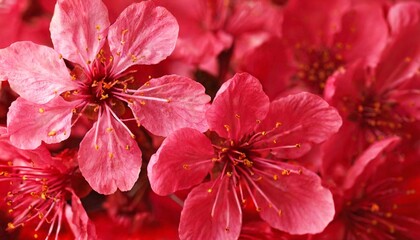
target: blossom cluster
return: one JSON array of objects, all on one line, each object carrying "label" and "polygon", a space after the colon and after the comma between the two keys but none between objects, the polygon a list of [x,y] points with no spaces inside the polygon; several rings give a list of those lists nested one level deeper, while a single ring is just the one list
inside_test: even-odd
[{"label": "blossom cluster", "polygon": [[420,239],[420,2],[415,0],[153,0],[4,0],[0,2],[0,225],[0,239],[227,239]]}]

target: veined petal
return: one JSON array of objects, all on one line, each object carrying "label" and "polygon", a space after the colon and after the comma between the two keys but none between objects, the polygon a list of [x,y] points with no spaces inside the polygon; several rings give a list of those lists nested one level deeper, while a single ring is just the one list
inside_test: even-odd
[{"label": "veined petal", "polygon": [[363,172],[367,165],[375,159],[382,153],[383,153],[385,149],[396,144],[400,139],[397,137],[391,137],[374,143],[356,159],[354,163],[347,171],[345,180],[343,184],[343,189],[347,189],[352,188],[356,180]]},{"label": "veined petal", "polygon": [[117,74],[133,65],[142,64],[144,65],[155,64],[163,60],[172,53],[175,47],[179,29],[177,21],[169,11],[162,7],[157,6],[151,1],[132,4],[123,11],[112,26],[110,26],[108,38],[110,49],[113,54],[114,60],[114,65],[113,72]]},{"label": "veined petal", "polygon": [[41,145],[41,140],[48,144],[61,142],[70,136],[71,128],[72,110],[75,106],[75,102],[68,102],[59,97],[58,97],[45,104],[35,104],[24,99],[20,98],[13,102],[7,115],[7,124],[11,143],[20,149],[34,149]]},{"label": "veined petal", "polygon": [[68,223],[74,235],[75,239],[80,240],[93,240],[97,239],[96,231],[95,226],[90,220],[79,198],[73,193],[72,198],[71,207],[67,205],[65,211],[65,215]]},{"label": "veined petal", "polygon": [[381,57],[381,60],[376,69],[376,86],[378,90],[386,91],[387,90],[393,89],[415,75],[420,65],[420,36],[420,4],[416,2],[406,2],[402,3],[396,4],[389,10],[388,18],[391,30],[391,38],[387,47]]},{"label": "veined petal", "polygon": [[135,140],[130,135],[121,123],[120,123],[107,111],[103,115],[99,116],[98,120],[94,125],[87,133],[80,144],[79,155],[79,164],[82,174],[93,189],[99,193],[104,194],[110,194],[115,192],[117,188],[122,191],[126,191],[130,190],[138,178],[142,162],[141,157],[141,152]]},{"label": "veined petal", "polygon": [[8,80],[13,90],[17,92],[22,97],[32,102],[40,104],[44,104],[65,91],[72,90],[77,88],[77,84],[71,80],[71,77],[64,62],[60,57],[58,53],[51,48],[30,42],[17,42],[7,48],[0,50],[0,76],[4,75]]},{"label": "veined petal", "polygon": [[[360,4],[349,10],[343,15],[342,22],[341,31],[333,38],[338,51],[347,62],[352,62],[357,59],[367,57],[367,63],[376,65],[379,59],[380,55],[388,40],[388,27],[385,19],[383,15],[383,10],[378,4],[372,3],[367,4]],[[375,26],[375,28],[368,27],[370,26]]]},{"label": "veined petal", "polygon": [[[229,240],[237,239],[240,233],[242,222],[242,211],[237,199],[229,185],[228,180],[225,179],[220,183],[215,184],[212,182],[201,184],[192,190],[185,201],[184,208],[181,213],[179,232],[181,239],[220,239]],[[211,188],[213,184],[215,186]]]},{"label": "veined petal", "polygon": [[246,73],[235,74],[235,76],[223,84],[219,90],[211,106],[206,114],[207,119],[210,129],[217,132],[219,136],[236,140],[240,140],[241,137],[252,132],[258,123],[260,121],[266,117],[269,107],[269,98],[263,91],[260,82],[252,76]]},{"label": "veined petal", "polygon": [[184,128],[174,132],[165,139],[157,152],[152,157],[148,166],[148,174],[150,183],[153,191],[161,195],[166,195],[176,191],[189,188],[202,182],[213,166],[212,158],[215,154],[210,140],[204,134],[194,129],[188,128]]},{"label": "veined petal", "polygon": [[321,179],[314,173],[303,168],[288,164],[279,162],[277,165],[285,169],[289,169],[302,172],[300,174],[294,173],[284,175],[280,174],[278,178],[264,178],[256,183],[260,191],[255,191],[256,200],[261,207],[259,216],[273,227],[292,234],[320,233],[334,217],[335,212],[334,203],[331,192],[321,185]]},{"label": "veined petal", "polygon": [[194,128],[200,131],[206,131],[208,127],[205,117],[205,112],[207,109],[210,98],[205,92],[204,86],[188,78],[175,75],[162,76],[163,77],[151,80],[137,90],[134,94],[129,105],[137,119],[138,123],[142,124],[149,131],[156,135],[165,136],[178,129],[186,127]]},{"label": "veined petal", "polygon": [[108,17],[108,10],[101,0],[91,0],[87,1],[79,0],[58,0],[54,12],[51,22],[50,27],[51,36],[54,47],[64,58],[71,61],[85,66],[94,60],[99,52],[105,41],[110,23]]},{"label": "veined petal", "polygon": [[[278,157],[287,158],[295,158],[300,156],[310,149],[311,145],[320,143],[324,141],[333,134],[337,132],[341,126],[342,122],[341,118],[337,111],[321,98],[316,95],[304,92],[292,95],[273,101],[270,106],[270,110],[266,118],[261,124],[258,129],[262,131],[267,131],[272,130],[273,132],[252,146],[256,149],[263,148],[271,148],[272,153]],[[282,148],[283,144],[285,146],[297,146],[293,148]]]}]

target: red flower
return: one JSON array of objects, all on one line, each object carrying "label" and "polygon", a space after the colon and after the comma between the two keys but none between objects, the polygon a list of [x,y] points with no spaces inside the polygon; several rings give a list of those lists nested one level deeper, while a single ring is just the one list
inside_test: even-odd
[{"label": "red flower", "polygon": [[176,131],[165,139],[157,153],[153,156],[148,167],[148,173],[152,188],[156,193],[164,195],[199,184],[188,195],[181,216],[179,232],[182,239],[236,239],[241,231],[242,214],[241,205],[250,201],[254,204],[262,219],[275,228],[295,234],[312,233],[320,232],[331,219],[334,213],[331,193],[322,187],[318,176],[310,171],[298,166],[286,163],[280,159],[301,157],[313,144],[320,143],[337,131],[342,122],[336,111],[320,98],[311,94],[303,93],[289,96],[270,103],[257,79],[245,73],[236,75],[222,86],[207,113],[207,120],[212,131],[209,138],[196,130],[187,128]]}]

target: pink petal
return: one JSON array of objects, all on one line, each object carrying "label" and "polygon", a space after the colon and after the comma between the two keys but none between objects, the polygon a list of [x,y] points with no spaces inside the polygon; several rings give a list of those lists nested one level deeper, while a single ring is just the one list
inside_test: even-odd
[{"label": "pink petal", "polygon": [[216,131],[219,136],[236,140],[253,131],[258,122],[264,119],[268,111],[269,105],[269,101],[268,97],[263,91],[260,82],[252,76],[246,73],[235,74],[235,76],[223,84],[219,90],[211,106],[206,114],[207,120],[211,130]]},{"label": "pink petal", "polygon": [[[273,133],[267,135],[266,141],[262,141],[253,148],[272,148],[272,153],[281,158],[295,158],[299,157],[310,149],[311,145],[321,143],[338,131],[342,123],[341,118],[336,109],[330,106],[321,98],[313,94],[303,92],[278,99],[272,102],[267,117],[261,124],[258,129],[262,131],[268,131],[273,130]],[[292,148],[283,148],[280,146],[292,146]]]},{"label": "pink petal", "polygon": [[415,120],[420,120],[420,89],[412,89],[408,90],[398,90],[390,92],[390,101],[392,102],[394,101],[398,103],[398,108],[400,108],[411,117],[417,119]]},{"label": "pink petal", "polygon": [[[244,56],[241,65],[241,69],[257,77],[261,82],[265,93],[272,99],[274,99],[287,89],[288,85],[290,84],[289,80],[297,69],[293,66],[294,60],[290,50],[280,39],[272,38]],[[278,61],[278,59],[282,59],[282,61]]]},{"label": "pink petal", "polygon": [[265,178],[257,182],[260,191],[255,191],[257,202],[261,208],[260,217],[273,227],[292,234],[297,234],[318,233],[322,231],[334,217],[335,212],[334,207],[334,203],[331,192],[321,185],[321,179],[315,174],[305,169],[299,168],[293,165],[282,163],[277,164],[285,169],[302,170],[301,174],[280,175],[277,180],[270,178]]},{"label": "pink petal", "polygon": [[141,157],[141,152],[136,142],[128,133],[124,126],[120,123],[107,111],[99,119],[87,133],[80,144],[79,155],[79,164],[82,174],[93,189],[99,193],[104,194],[110,194],[115,192],[117,188],[122,191],[126,191],[130,190],[138,178],[142,162]]},{"label": "pink petal", "polygon": [[54,47],[64,58],[73,62],[85,66],[96,59],[97,54],[103,45],[106,39],[109,25],[108,12],[106,7],[101,0],[91,0],[87,1],[79,0],[58,0],[54,12],[51,22],[50,27],[51,36]]},{"label": "pink petal", "polygon": [[394,145],[401,140],[397,137],[391,137],[386,139],[376,142],[363,152],[350,168],[346,173],[346,177],[343,185],[343,189],[348,189],[352,188],[356,180],[362,173],[368,164],[374,160],[379,155],[384,152],[384,150],[392,145]]},{"label": "pink petal", "polygon": [[[377,63],[380,55],[388,40],[388,27],[385,19],[383,15],[383,9],[377,4],[360,4],[343,14],[341,30],[335,37],[334,42],[343,46],[342,48],[338,48],[338,50],[343,57],[348,62],[352,62],[357,59],[367,57],[368,63],[373,64]],[[373,28],[370,26],[376,26]]]},{"label": "pink petal", "polygon": [[7,124],[11,143],[20,149],[34,149],[41,145],[41,140],[48,144],[61,142],[70,136],[71,128],[72,110],[75,106],[75,102],[68,102],[59,97],[58,97],[45,104],[34,104],[22,98],[19,98],[15,101],[12,104],[7,115]]},{"label": "pink petal", "polygon": [[79,198],[74,194],[72,194],[71,207],[66,206],[65,211],[65,215],[68,223],[74,235],[75,239],[80,240],[91,240],[97,239],[96,231],[95,226],[88,216]]},{"label": "pink petal", "polygon": [[320,2],[321,1],[303,0],[289,1],[286,7],[285,6],[283,25],[283,35],[293,47],[296,43],[305,44],[318,46],[328,44],[333,35],[337,30],[340,25],[342,15],[349,7],[349,0],[327,0]]},{"label": "pink petal", "polygon": [[188,196],[184,203],[184,208],[181,213],[179,232],[181,239],[225,239],[223,240],[237,239],[240,233],[242,222],[242,211],[237,199],[233,193],[234,190],[230,189],[227,180],[222,181],[224,182],[215,185],[209,193],[209,189],[213,186],[213,182],[202,184],[192,190]]},{"label": "pink petal", "polygon": [[143,124],[146,129],[156,135],[165,136],[178,129],[185,127],[194,128],[202,132],[208,129],[207,123],[205,119],[205,113],[210,97],[206,95],[204,87],[200,84],[188,78],[175,75],[168,75],[157,79],[153,79],[138,89],[132,98],[133,103],[129,105],[140,124]]},{"label": "pink petal", "polygon": [[5,49],[0,50],[0,75],[7,77],[12,89],[24,98],[34,103],[43,104],[48,102],[58,95],[66,91],[76,89],[78,85],[71,80],[71,77],[64,62],[56,52],[51,48],[35,44],[31,42],[18,42]]},{"label": "pink petal", "polygon": [[419,68],[420,58],[420,30],[420,4],[416,2],[408,2],[404,3],[396,4],[389,10],[388,18],[391,28],[392,34],[389,45],[385,50],[382,56],[381,61],[378,65],[376,71],[377,88],[384,91],[395,88],[395,87],[415,74]]},{"label": "pink petal", "polygon": [[113,73],[120,73],[132,65],[143,64],[147,65],[151,64],[155,64],[163,60],[172,53],[175,47],[178,34],[178,24],[175,18],[164,7],[156,7],[152,1],[144,1],[146,2],[136,3],[131,5],[122,12],[114,24],[110,26],[108,38],[110,49],[113,54],[114,60],[114,64]]},{"label": "pink petal", "polygon": [[214,152],[211,142],[205,135],[194,129],[188,128],[183,128],[168,136],[164,141],[157,152],[152,157],[148,166],[148,174],[150,183],[153,191],[161,195],[167,195],[176,191],[189,188],[202,182],[205,177],[209,174],[213,165],[212,159]]}]

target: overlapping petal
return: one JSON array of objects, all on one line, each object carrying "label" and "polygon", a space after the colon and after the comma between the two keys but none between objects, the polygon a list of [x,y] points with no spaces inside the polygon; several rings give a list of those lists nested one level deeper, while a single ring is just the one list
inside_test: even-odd
[{"label": "overlapping petal", "polygon": [[[324,141],[333,134],[337,132],[341,126],[342,122],[341,118],[337,111],[326,103],[323,99],[313,94],[307,93],[298,93],[273,101],[270,106],[270,110],[265,120],[260,125],[258,129],[262,131],[267,131],[272,130],[273,132],[267,135],[266,139],[252,146],[255,148],[271,148],[272,153],[278,157],[289,158],[295,158],[300,156],[308,150],[312,144],[320,143]],[[294,148],[283,148],[280,146],[297,146]]]},{"label": "overlapping petal", "polygon": [[20,149],[34,149],[40,146],[41,142],[50,143],[58,143],[70,137],[71,129],[72,110],[76,104],[73,102],[68,102],[59,97],[58,97],[45,104],[35,104],[19,97],[15,102],[12,103],[7,116],[7,124],[11,143]]},{"label": "overlapping petal", "polygon": [[142,124],[144,127],[154,134],[162,136],[166,136],[178,129],[185,127],[194,128],[203,132],[209,128],[205,119],[205,113],[210,97],[206,95],[204,87],[200,84],[188,78],[175,75],[168,75],[155,79],[151,80],[137,90],[132,97],[132,103],[129,105],[137,119],[138,123]]},{"label": "overlapping petal", "polygon": [[170,135],[166,138],[157,152],[152,157],[148,167],[148,173],[152,189],[157,193],[161,195],[167,195],[176,191],[189,188],[202,182],[204,178],[208,175],[213,165],[212,159],[214,152],[211,142],[205,135],[194,129],[188,128],[183,128]]},{"label": "overlapping petal", "polygon": [[155,64],[163,60],[170,55],[175,47],[179,29],[177,22],[170,12],[164,8],[155,6],[152,1],[144,1],[144,2],[132,4],[121,13],[114,24],[110,26],[108,38],[110,49],[114,58],[113,73],[120,73],[124,70],[133,65],[141,64],[144,65]]},{"label": "overlapping petal", "polygon": [[31,42],[17,42],[5,49],[0,50],[0,76],[5,76],[8,80],[13,90],[27,100],[39,104],[44,104],[65,91],[72,90],[77,88],[77,84],[72,80],[64,62],[60,57],[58,53],[51,48],[44,46],[35,44]]},{"label": "overlapping petal", "polygon": [[261,191],[256,191],[256,199],[261,208],[260,216],[273,227],[287,232],[293,234],[317,233],[322,231],[334,217],[334,202],[330,191],[322,186],[320,177],[311,171],[288,164],[279,162],[278,166],[287,169],[301,170],[301,174],[293,174],[280,176],[277,180],[270,178],[265,178],[257,183]]},{"label": "overlapping petal", "polygon": [[58,0],[53,15],[50,26],[51,37],[55,50],[61,54],[66,59],[84,66],[88,65],[95,60],[106,39],[109,25],[108,12],[107,8],[101,0],[92,0],[88,1],[78,0]]},{"label": "overlapping petal", "polygon": [[181,239],[220,239],[233,240],[238,238],[239,236],[242,223],[242,211],[233,189],[229,188],[228,180],[223,181],[215,184],[212,182],[202,184],[193,189],[185,201],[180,221],[179,232]]},{"label": "overlapping petal", "polygon": [[138,178],[142,162],[141,159],[142,154],[136,142],[127,131],[109,112],[105,112],[88,132],[80,143],[79,156],[79,164],[82,174],[93,189],[99,193],[104,194],[110,194],[115,192],[117,188],[122,191],[126,191],[130,190]]},{"label": "overlapping petal", "polygon": [[65,214],[67,220],[76,240],[93,240],[97,239],[96,231],[95,226],[90,220],[79,198],[74,194],[72,194],[71,203],[71,207],[66,205]]},{"label": "overlapping petal", "polygon": [[246,73],[241,73],[236,75],[221,86],[214,100],[212,105],[208,110],[206,114],[207,119],[210,129],[216,132],[220,136],[238,141],[244,136],[253,131],[259,121],[263,120],[268,112],[269,106],[269,99],[262,89],[260,82],[252,76]]}]

